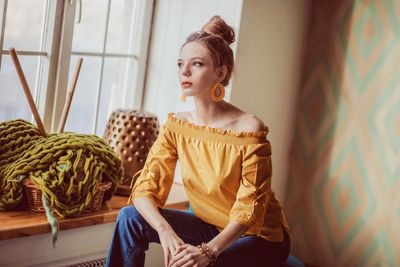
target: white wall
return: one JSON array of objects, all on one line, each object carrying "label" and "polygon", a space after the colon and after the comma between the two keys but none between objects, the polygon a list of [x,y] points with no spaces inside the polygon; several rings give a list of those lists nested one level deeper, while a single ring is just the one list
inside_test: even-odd
[{"label": "white wall", "polygon": [[[237,29],[239,28],[242,4],[242,0],[158,0],[155,9],[155,16],[151,42],[147,79],[145,90],[144,109],[157,115],[161,122],[164,122],[168,113],[173,112],[193,109],[194,105],[190,96],[185,104],[180,101],[181,91],[178,80],[177,70],[178,70],[176,61],[179,55],[180,48],[190,33],[200,30],[203,25],[214,15],[220,15],[230,25]],[[230,99],[228,91],[226,99]],[[233,46],[234,52],[237,47]]]},{"label": "white wall", "polygon": [[51,233],[22,237],[0,241],[0,267],[21,267],[26,266],[39,267],[44,267],[67,266],[84,262],[103,258],[107,256],[111,240],[114,227],[114,223],[107,223],[103,224],[95,225],[73,229],[61,230],[55,248],[52,245],[52,237]]},{"label": "white wall", "polygon": [[297,95],[297,89],[299,85],[301,57],[306,27],[308,22],[307,17],[309,0],[272,0],[258,1],[244,0],[243,4],[240,28],[240,35],[238,40],[236,58],[236,73],[232,87],[231,102],[249,112],[254,114],[263,120],[270,129],[269,138],[272,144],[273,178],[272,186],[280,200],[284,200],[287,176],[289,152],[294,124],[295,99]]}]

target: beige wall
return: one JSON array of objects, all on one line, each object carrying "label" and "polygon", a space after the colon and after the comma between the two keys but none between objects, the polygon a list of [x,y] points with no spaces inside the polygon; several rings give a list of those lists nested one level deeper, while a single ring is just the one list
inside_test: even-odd
[{"label": "beige wall", "polygon": [[308,0],[283,0],[279,1],[275,0],[245,0],[243,2],[236,56],[236,72],[233,80],[231,96],[231,102],[249,112],[254,114],[264,121],[270,130],[269,137],[272,144],[273,162],[273,187],[279,199],[284,200],[287,176],[289,151],[293,130],[294,107],[300,75],[300,67],[303,42],[307,21]]}]

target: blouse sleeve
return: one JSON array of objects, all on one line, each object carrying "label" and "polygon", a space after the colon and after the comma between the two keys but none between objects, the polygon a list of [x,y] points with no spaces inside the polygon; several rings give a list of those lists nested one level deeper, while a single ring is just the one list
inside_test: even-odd
[{"label": "blouse sleeve", "polygon": [[143,168],[133,187],[130,199],[132,199],[143,196],[146,196],[154,199],[159,207],[164,206],[170,191],[173,182],[177,158],[176,140],[174,133],[163,125],[160,130],[160,133],[150,150]]},{"label": "blouse sleeve", "polygon": [[259,234],[264,221],[264,217],[268,202],[270,197],[271,189],[272,163],[271,165],[271,147],[268,140],[266,143],[253,145],[249,145],[243,150],[242,171],[242,177],[237,195],[236,200],[232,207],[230,214],[230,220],[238,221],[241,225],[248,226],[248,230],[256,234]]}]

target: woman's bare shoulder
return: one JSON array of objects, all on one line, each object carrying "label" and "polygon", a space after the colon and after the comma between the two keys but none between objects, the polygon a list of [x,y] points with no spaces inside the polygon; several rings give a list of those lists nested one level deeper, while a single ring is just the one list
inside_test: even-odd
[{"label": "woman's bare shoulder", "polygon": [[181,112],[178,112],[174,113],[174,117],[176,117],[178,119],[185,121],[190,121],[191,117],[191,111],[185,111]]},{"label": "woman's bare shoulder", "polygon": [[236,126],[240,131],[251,132],[256,132],[265,130],[265,125],[263,121],[254,115],[249,113],[243,112],[243,114],[239,116],[236,122]]}]

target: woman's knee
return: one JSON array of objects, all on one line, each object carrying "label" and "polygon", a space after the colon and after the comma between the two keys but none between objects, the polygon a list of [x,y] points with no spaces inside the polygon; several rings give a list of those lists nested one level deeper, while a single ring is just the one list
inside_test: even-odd
[{"label": "woman's knee", "polygon": [[133,205],[129,206],[128,206],[121,208],[121,210],[119,212],[117,221],[121,224],[130,224],[132,223],[141,224],[145,223],[145,220]]}]

